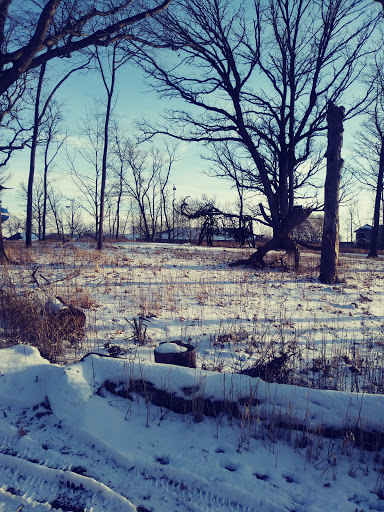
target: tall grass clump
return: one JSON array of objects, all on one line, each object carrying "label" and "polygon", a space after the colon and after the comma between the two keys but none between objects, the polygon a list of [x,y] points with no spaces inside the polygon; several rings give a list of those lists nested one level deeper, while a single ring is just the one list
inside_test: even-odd
[{"label": "tall grass clump", "polygon": [[52,362],[57,362],[66,355],[66,341],[70,341],[72,345],[76,345],[82,332],[74,330],[46,310],[45,303],[47,299],[46,294],[42,297],[39,291],[17,287],[10,278],[4,277],[4,273],[0,290],[0,324],[4,338],[8,338],[13,344],[22,343],[27,343],[38,348],[42,356]]}]

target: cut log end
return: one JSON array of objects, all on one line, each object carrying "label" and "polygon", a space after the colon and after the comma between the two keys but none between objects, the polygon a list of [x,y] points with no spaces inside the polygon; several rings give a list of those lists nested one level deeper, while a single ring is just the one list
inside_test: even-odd
[{"label": "cut log end", "polygon": [[160,349],[159,350],[155,349],[154,354],[156,364],[157,363],[167,364],[171,364],[185,367],[196,368],[196,360],[195,347],[192,345],[183,343],[179,339],[170,343],[186,349],[186,350],[181,352],[179,351],[164,351],[161,345],[165,345],[168,342],[164,342],[159,345]]},{"label": "cut log end", "polygon": [[55,316],[63,325],[73,325],[74,328],[81,329],[85,326],[86,321],[86,317],[84,312],[77,308],[70,306],[62,310]]}]

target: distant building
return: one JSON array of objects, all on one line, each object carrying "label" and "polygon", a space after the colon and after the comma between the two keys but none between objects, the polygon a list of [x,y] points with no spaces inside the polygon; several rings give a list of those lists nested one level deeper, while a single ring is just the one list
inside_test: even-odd
[{"label": "distant building", "polygon": [[7,209],[2,207],[1,208],[1,221],[4,222],[9,219],[9,213]]},{"label": "distant building", "polygon": [[21,233],[17,233],[7,238],[7,240],[12,241],[18,241],[23,240],[23,235]]},{"label": "distant building", "polygon": [[[366,249],[370,249],[371,240],[372,226],[366,224],[355,231],[356,239],[356,247]],[[378,241],[378,249],[384,249],[384,225],[379,226]]]},{"label": "distant building", "polygon": [[[26,234],[24,233],[16,233],[11,236],[7,238],[6,239],[6,240],[13,241],[26,241]],[[38,237],[36,235],[32,234],[32,241],[38,241]]]},{"label": "distant building", "polygon": [[[156,239],[165,242],[169,240],[179,243],[189,243],[196,244],[203,239],[206,240],[206,234],[202,233],[202,228],[193,227],[187,228],[176,227],[174,230],[167,231],[157,234]],[[239,242],[237,235],[237,228],[213,228],[212,233],[212,242]],[[253,237],[255,241],[260,241],[263,239],[263,235],[254,234]],[[247,242],[251,244],[251,235],[247,231]]]}]

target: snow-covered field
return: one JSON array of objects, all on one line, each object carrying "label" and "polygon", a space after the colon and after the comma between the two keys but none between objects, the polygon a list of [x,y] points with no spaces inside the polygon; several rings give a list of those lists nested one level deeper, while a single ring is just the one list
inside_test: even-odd
[{"label": "snow-covered field", "polygon": [[[370,261],[358,255],[341,257],[341,283],[331,287],[318,282],[318,256],[304,254],[300,274],[268,268],[257,271],[227,264],[244,256],[244,252],[232,249],[138,244],[113,244],[100,253],[87,244],[36,244],[24,264],[1,269],[3,286],[12,281],[15,289],[37,295],[60,296],[75,305],[85,307],[86,323],[83,339],[68,344],[58,364],[48,363],[35,347],[12,343],[21,338],[6,325],[0,357],[0,446],[0,511],[61,510],[82,511],[256,511],[339,512],[384,511],[384,260]],[[196,347],[197,369],[154,363],[154,350],[160,342],[180,340]],[[204,404],[226,411],[206,416]],[[191,406],[185,413],[174,412],[181,402]],[[166,396],[167,403],[155,399]],[[131,382],[142,384],[132,389]]]}]

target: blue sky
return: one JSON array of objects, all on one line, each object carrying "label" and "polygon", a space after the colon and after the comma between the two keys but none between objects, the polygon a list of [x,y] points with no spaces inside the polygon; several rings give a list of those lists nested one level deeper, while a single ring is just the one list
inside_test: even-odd
[{"label": "blue sky", "polygon": [[[178,152],[179,159],[174,165],[169,184],[176,185],[176,196],[180,199],[189,195],[197,197],[204,193],[210,196],[216,196],[218,201],[224,196],[226,202],[234,199],[236,195],[224,181],[206,176],[203,172],[210,164],[200,158],[199,154],[202,149],[195,144],[182,143]],[[142,72],[132,64],[128,63],[125,68],[121,68],[118,72],[117,81],[117,102],[115,110],[124,129],[134,131],[134,122],[142,116],[152,119],[160,112],[165,104],[145,85]],[[106,93],[99,76],[97,72],[91,72],[86,75],[76,74],[69,78],[58,91],[55,97],[58,101],[66,101],[63,109],[64,117],[64,125],[70,137],[76,138],[81,137],[80,124],[93,100],[103,101]],[[3,195],[3,202],[11,211],[21,211],[17,189],[21,181],[28,182],[29,152],[25,151],[15,152],[8,167],[11,177],[7,184],[12,190]],[[55,161],[59,172],[55,184],[59,179],[61,192],[72,189],[69,176],[64,176],[63,172],[67,167],[65,151],[62,151]],[[39,171],[37,166],[36,177]]]},{"label": "blue sky", "polygon": [[[227,204],[236,200],[236,192],[230,189],[228,182],[207,176],[203,172],[209,168],[209,162],[203,160],[198,156],[204,149],[195,144],[182,143],[178,153],[179,159],[174,165],[170,180],[170,186],[176,185],[176,200],[182,199],[187,196],[198,197],[205,194],[211,197],[216,197],[219,204]],[[116,110],[124,128],[133,132],[135,120],[143,116],[152,119],[160,114],[166,103],[145,85],[142,71],[129,62],[125,67],[118,70],[117,85],[118,92]],[[105,90],[98,72],[91,72],[86,75],[75,74],[60,88],[55,99],[61,102],[65,100],[64,113],[64,126],[70,136],[75,138],[80,137],[79,127],[86,111],[94,99],[102,102],[105,97]],[[12,213],[23,216],[17,189],[21,181],[27,182],[28,177],[29,157],[28,151],[14,153],[7,170],[11,173],[11,178],[6,185],[14,189],[4,192],[2,197],[3,205]],[[56,159],[57,172],[54,179],[54,183],[62,193],[78,196],[78,192],[74,189],[69,176],[65,172],[68,168],[64,150]],[[366,195],[360,200],[360,219],[362,224],[371,223],[372,200]],[[348,142],[352,137],[352,132],[355,128],[355,123],[346,123],[345,145],[343,150],[344,158],[348,153]],[[342,229],[347,230],[346,219],[348,215],[344,208],[341,215]],[[62,61],[53,61],[50,67],[60,66]],[[38,166],[36,174],[38,177]]]}]

